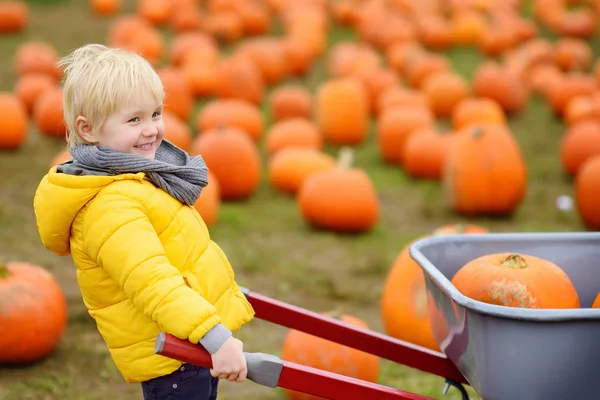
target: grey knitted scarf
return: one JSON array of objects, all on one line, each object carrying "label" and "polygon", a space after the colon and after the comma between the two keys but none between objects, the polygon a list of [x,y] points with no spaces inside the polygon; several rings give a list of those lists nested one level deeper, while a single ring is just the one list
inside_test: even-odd
[{"label": "grey knitted scarf", "polygon": [[77,164],[97,169],[108,170],[113,174],[132,173],[144,172],[149,179],[157,186],[165,191],[181,202],[190,205],[194,205],[200,195],[202,188],[208,184],[208,168],[200,155],[191,157],[184,151],[168,141],[164,139],[155,154],[155,159],[148,159],[135,154],[119,152],[108,148],[85,144],[78,144],[69,151]]}]

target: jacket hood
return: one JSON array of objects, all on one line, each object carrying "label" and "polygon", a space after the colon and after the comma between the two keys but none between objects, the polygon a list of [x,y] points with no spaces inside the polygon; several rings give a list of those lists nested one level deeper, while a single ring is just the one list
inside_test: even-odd
[{"label": "jacket hood", "polygon": [[[36,191],[34,198],[34,209],[37,227],[43,245],[56,254],[63,256],[70,255],[70,236],[71,226],[79,211],[105,187],[113,182],[121,180],[143,180],[145,176],[143,172],[132,174],[111,175],[91,174],[85,171],[74,174],[63,165],[59,165],[52,168],[42,179]],[[58,172],[59,168],[65,172]]]}]

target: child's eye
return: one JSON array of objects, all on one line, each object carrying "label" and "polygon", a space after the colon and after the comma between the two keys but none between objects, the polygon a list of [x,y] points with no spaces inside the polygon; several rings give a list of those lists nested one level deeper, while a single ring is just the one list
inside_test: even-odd
[{"label": "child's eye", "polygon": [[155,112],[154,112],[152,117],[154,118],[160,116],[161,114],[161,112],[157,111]]},{"label": "child's eye", "polygon": [[138,122],[140,120],[139,117],[135,117],[131,119],[127,122]]}]

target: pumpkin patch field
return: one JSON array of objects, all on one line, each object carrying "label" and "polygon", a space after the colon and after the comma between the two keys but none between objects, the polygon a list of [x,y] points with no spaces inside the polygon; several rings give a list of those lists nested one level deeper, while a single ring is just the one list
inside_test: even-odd
[{"label": "pumpkin patch field", "polygon": [[[41,178],[54,165],[67,159],[59,72],[54,63],[85,43],[100,43],[141,53],[156,69],[167,91],[164,118],[167,138],[193,155],[201,154],[210,169],[209,182],[195,206],[233,266],[240,285],[261,294],[434,349],[422,274],[406,250],[415,240],[432,235],[501,232],[566,232],[600,229],[600,43],[596,24],[600,17],[599,0],[55,0],[0,1],[0,321],[18,320],[19,330],[2,327],[1,345],[19,343],[30,354],[14,353],[0,369],[0,400],[85,400],[142,398],[140,385],[124,383],[80,297],[72,257],[59,257],[42,247],[33,210],[33,196]],[[341,348],[256,318],[236,334],[249,352],[263,352],[323,368],[338,367],[340,373],[361,373],[360,378],[435,398],[460,399],[458,390],[442,395],[444,379],[384,360],[355,353],[350,362]],[[293,393],[248,383],[220,383],[221,399],[295,399]],[[14,300],[2,294],[27,284],[42,285],[52,299],[48,304]],[[41,317],[40,308],[49,310],[40,329],[32,319]],[[27,263],[27,274],[11,274],[11,269]],[[35,330],[40,338],[22,333]]]}]

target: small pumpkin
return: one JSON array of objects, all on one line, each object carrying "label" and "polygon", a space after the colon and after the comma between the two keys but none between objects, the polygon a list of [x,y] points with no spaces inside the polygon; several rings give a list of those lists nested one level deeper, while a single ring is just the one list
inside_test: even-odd
[{"label": "small pumpkin", "polygon": [[269,107],[273,121],[280,121],[289,118],[312,118],[312,96],[309,90],[300,86],[282,85],[273,90],[269,98]]},{"label": "small pumpkin", "polygon": [[423,128],[433,128],[435,124],[435,117],[429,108],[420,106],[392,106],[384,110],[377,120],[376,137],[379,153],[384,162],[392,164],[403,164],[404,148],[407,141],[412,134]]},{"label": "small pumpkin", "polygon": [[268,178],[271,185],[278,190],[291,194],[295,194],[302,185],[305,179],[314,173],[335,167],[335,159],[331,156],[314,148],[300,147],[286,147],[277,152],[269,159],[268,168]]},{"label": "small pumpkin", "polygon": [[258,68],[244,56],[234,54],[220,58],[217,65],[216,80],[215,88],[214,92],[216,97],[222,99],[231,99],[231,98],[247,100],[255,104],[260,104],[263,99],[266,90],[264,81]]},{"label": "small pumpkin", "polygon": [[191,89],[184,75],[180,70],[173,67],[162,67],[157,72],[163,84],[165,93],[165,110],[171,112],[182,120],[187,121],[192,112],[194,97]]},{"label": "small pumpkin", "polygon": [[221,204],[221,192],[219,183],[214,173],[209,170],[208,173],[208,185],[203,188],[199,197],[194,206],[207,226],[209,228],[217,222]]},{"label": "small pumpkin", "polygon": [[550,309],[557,309],[580,308],[580,302],[576,289],[567,274],[557,265],[548,260],[525,254],[509,253],[496,253],[484,255],[468,262],[457,271],[451,281],[454,286],[464,295],[474,300],[501,306],[523,308]]},{"label": "small pumpkin", "polygon": [[29,73],[41,73],[46,74],[53,78],[57,83],[60,76],[60,72],[57,66],[59,59],[58,51],[50,44],[45,42],[32,41],[24,43],[17,48],[14,58],[14,70],[19,77]]},{"label": "small pumpkin", "polygon": [[314,173],[306,178],[299,190],[297,200],[300,211],[304,219],[314,226],[325,229],[339,232],[354,233],[366,231],[373,227],[378,220],[380,211],[378,197],[370,178],[364,170],[357,168],[351,168],[353,153],[350,148],[345,147],[341,150],[337,167]]},{"label": "small pumpkin", "polygon": [[560,156],[562,165],[565,171],[571,176],[575,176],[583,163],[589,158],[600,154],[600,121],[596,120],[589,120],[577,123],[568,128],[560,143]]},{"label": "small pumpkin", "polygon": [[520,112],[526,107],[529,97],[529,91],[517,75],[508,70],[507,67],[493,61],[486,61],[478,66],[474,72],[473,81],[473,93],[478,97],[485,97],[495,100],[502,108],[506,113],[510,114]]},{"label": "small pumpkin", "polygon": [[91,0],[90,5],[93,12],[98,15],[105,16],[113,15],[121,11],[122,4],[122,0]]},{"label": "small pumpkin", "polygon": [[29,7],[26,2],[9,0],[0,3],[0,33],[4,34],[9,33],[17,33],[26,29],[29,24],[30,15],[29,14]]},{"label": "small pumpkin", "polygon": [[[366,381],[374,383],[378,381],[380,366],[379,358],[371,354],[296,330],[289,330],[284,340],[281,355],[283,360]],[[325,313],[325,315],[334,317],[351,326],[368,330],[366,323],[355,317],[343,314],[338,316],[337,313]],[[294,391],[288,389],[284,389],[288,397],[292,400],[318,400],[323,398]]]},{"label": "small pumpkin", "polygon": [[219,182],[221,190],[221,196],[223,200],[241,200],[250,196],[259,188],[262,169],[261,159],[257,147],[248,134],[237,128],[222,128],[202,132],[195,140],[192,145],[192,154],[200,154]]},{"label": "small pumpkin", "polygon": [[425,127],[414,132],[407,140],[403,149],[403,166],[406,172],[411,176],[415,178],[424,179],[441,180],[447,153],[454,135],[447,133],[438,131],[431,127]]},{"label": "small pumpkin", "polygon": [[35,362],[40,360],[48,355],[58,346],[67,324],[67,305],[65,297],[60,287],[51,273],[39,266],[23,262],[11,262],[4,264],[0,263],[0,325],[5,330],[0,337],[0,364],[21,364]]},{"label": "small pumpkin", "polygon": [[526,163],[519,145],[511,131],[506,127],[490,124],[483,124],[472,126],[458,133],[453,139],[447,154],[442,178],[446,202],[449,208],[459,213],[474,215],[508,215],[515,211],[524,199],[528,184]]},{"label": "small pumpkin", "polygon": [[311,121],[303,118],[293,118],[277,122],[267,131],[265,145],[268,154],[271,156],[282,149],[288,147],[307,147],[319,150],[323,148],[323,139],[315,124]]},{"label": "small pumpkin", "polygon": [[59,86],[54,86],[45,90],[38,98],[34,104],[33,115],[34,122],[40,133],[49,136],[62,138],[66,137],[67,128],[64,120],[63,107],[63,88]]},{"label": "small pumpkin", "polygon": [[458,103],[469,96],[470,92],[470,88],[466,79],[457,73],[453,72],[440,72],[429,76],[425,81],[423,87],[423,91],[427,97],[429,106],[436,117],[449,117]]},{"label": "small pumpkin", "polygon": [[19,100],[15,94],[8,92],[0,92],[0,150],[13,150],[18,148],[26,141],[28,126],[28,117],[26,109],[23,103]]},{"label": "small pumpkin", "polygon": [[28,114],[32,113],[35,102],[42,93],[47,89],[55,86],[56,82],[55,78],[43,73],[28,73],[18,78],[16,82],[15,81],[14,91],[16,95],[26,107]]},{"label": "small pumpkin", "polygon": [[163,137],[186,152],[190,150],[192,139],[191,131],[187,124],[176,115],[164,109],[162,116],[165,132]]},{"label": "small pumpkin", "polygon": [[356,78],[338,78],[323,82],[318,86],[315,101],[315,121],[325,140],[333,144],[342,145],[355,145],[363,142],[368,134],[370,111],[366,89]]},{"label": "small pumpkin", "polygon": [[481,97],[469,97],[459,102],[454,109],[451,117],[452,121],[452,125],[455,130],[462,130],[472,124],[487,123],[491,123],[506,126],[507,120],[504,111],[497,101],[489,98]]},{"label": "small pumpkin", "polygon": [[263,133],[264,127],[264,118],[258,106],[250,101],[242,99],[216,99],[208,102],[197,115],[197,130],[201,133],[208,130],[212,130],[221,126],[237,128],[246,133],[254,142],[258,142]]}]

